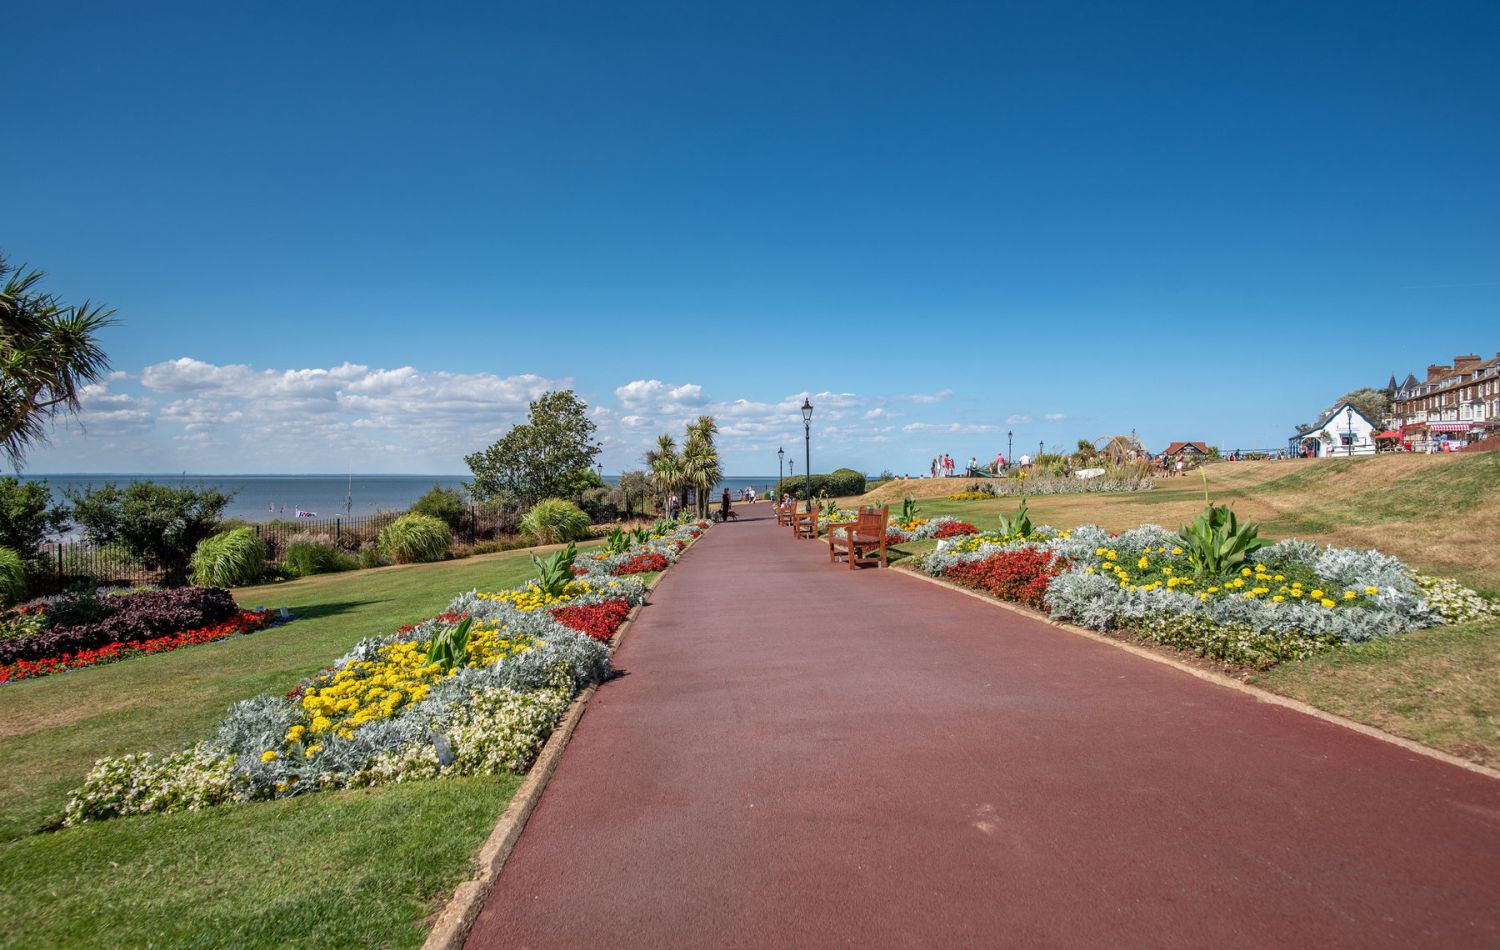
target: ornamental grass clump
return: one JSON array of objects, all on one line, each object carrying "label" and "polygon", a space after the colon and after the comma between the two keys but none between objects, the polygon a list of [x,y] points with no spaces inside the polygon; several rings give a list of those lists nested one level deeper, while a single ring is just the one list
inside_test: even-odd
[{"label": "ornamental grass clump", "polygon": [[590,523],[588,515],[572,502],[557,498],[549,498],[539,501],[521,520],[521,531],[537,544],[555,544],[587,539]]},{"label": "ornamental grass clump", "polygon": [[262,541],[250,527],[241,527],[217,534],[200,542],[195,550],[190,563],[194,584],[204,587],[236,587],[253,583],[264,575],[266,566],[266,548]]},{"label": "ornamental grass clump", "polygon": [[324,539],[298,540],[289,545],[283,559],[283,565],[287,572],[295,577],[301,577],[352,570],[362,565],[360,560],[346,553],[331,541]]},{"label": "ornamental grass clump", "polygon": [[429,562],[441,560],[446,556],[452,541],[452,532],[446,523],[434,517],[418,514],[408,514],[394,521],[380,532],[379,543],[381,552],[392,561],[399,564]]},{"label": "ornamental grass clump", "polygon": [[18,602],[24,598],[26,589],[26,576],[24,563],[18,554],[10,548],[0,547],[0,607]]}]

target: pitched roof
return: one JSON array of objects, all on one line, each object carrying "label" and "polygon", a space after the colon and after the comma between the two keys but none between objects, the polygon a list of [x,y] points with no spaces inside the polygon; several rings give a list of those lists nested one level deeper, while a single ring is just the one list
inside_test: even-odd
[{"label": "pitched roof", "polygon": [[1331,420],[1342,413],[1346,407],[1352,409],[1353,413],[1358,416],[1373,428],[1378,428],[1377,424],[1371,420],[1355,406],[1346,401],[1341,401],[1330,409],[1324,412],[1310,428],[1311,431],[1323,428]]},{"label": "pitched roof", "polygon": [[1170,455],[1174,454],[1188,447],[1192,447],[1202,454],[1207,454],[1207,445],[1203,442],[1189,442],[1180,441],[1171,443],[1163,454]]}]

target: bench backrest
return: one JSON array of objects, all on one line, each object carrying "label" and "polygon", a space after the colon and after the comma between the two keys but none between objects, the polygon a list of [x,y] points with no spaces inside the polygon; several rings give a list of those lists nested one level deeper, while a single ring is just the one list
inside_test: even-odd
[{"label": "bench backrest", "polygon": [[873,506],[860,509],[855,531],[860,537],[876,537],[884,535],[888,524],[889,509],[883,506]]}]

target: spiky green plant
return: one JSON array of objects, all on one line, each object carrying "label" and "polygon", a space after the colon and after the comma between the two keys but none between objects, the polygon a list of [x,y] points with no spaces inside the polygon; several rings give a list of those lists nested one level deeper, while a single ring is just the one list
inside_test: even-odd
[{"label": "spiky green plant", "polygon": [[901,521],[908,521],[917,518],[920,510],[915,495],[907,495],[902,499]]},{"label": "spiky green plant", "polygon": [[1034,529],[1029,514],[1026,499],[1022,496],[1017,514],[1013,517],[1008,517],[1002,513],[998,517],[1000,534],[1005,537],[1025,539],[1030,537]]},{"label": "spiky green plant", "polygon": [[590,522],[587,514],[572,502],[557,498],[549,498],[539,501],[521,521],[521,530],[538,544],[553,544],[585,539],[588,535]]},{"label": "spiky green plant", "polygon": [[234,587],[252,583],[260,579],[265,571],[266,547],[250,527],[241,527],[214,535],[200,542],[192,555],[190,564],[194,583],[203,587]]},{"label": "spiky green plant", "polygon": [[1213,505],[1209,495],[1206,474],[1200,470],[1205,493],[1205,509],[1192,523],[1181,528],[1178,534],[1199,579],[1224,576],[1240,568],[1252,554],[1266,546],[1268,542],[1258,537],[1258,527],[1253,521],[1240,525],[1234,512],[1227,506]]},{"label": "spiky green plant", "polygon": [[467,649],[473,618],[466,616],[457,625],[447,626],[434,633],[427,655],[427,663],[437,663],[446,672],[466,666],[468,660]]},{"label": "spiky green plant", "polygon": [[419,514],[408,514],[394,521],[379,533],[379,546],[382,553],[395,563],[415,563],[441,560],[445,557],[452,542],[452,533],[447,524],[435,517]]},{"label": "spiky green plant", "polygon": [[610,554],[624,554],[631,545],[631,535],[618,527],[615,527],[607,534],[606,549]]},{"label": "spiky green plant", "polygon": [[283,560],[287,572],[297,577],[351,570],[361,565],[359,560],[341,550],[332,542],[325,540],[303,540],[295,542],[288,547]]},{"label": "spiky green plant", "polygon": [[22,600],[26,590],[26,580],[24,563],[18,553],[10,548],[0,547],[0,605],[6,605]]},{"label": "spiky green plant", "polygon": [[538,572],[538,585],[546,595],[553,597],[559,597],[566,593],[567,584],[574,579],[573,568],[577,553],[576,544],[570,541],[565,548],[553,552],[543,559],[534,554],[530,556]]}]

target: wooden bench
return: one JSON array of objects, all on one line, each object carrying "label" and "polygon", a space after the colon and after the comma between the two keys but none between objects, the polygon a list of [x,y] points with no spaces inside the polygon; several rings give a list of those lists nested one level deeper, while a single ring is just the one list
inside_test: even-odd
[{"label": "wooden bench", "polygon": [[794,538],[801,539],[816,539],[818,535],[818,521],[820,506],[814,505],[809,512],[793,512],[792,519],[792,529]]},{"label": "wooden bench", "polygon": [[792,504],[789,505],[778,502],[775,508],[776,521],[778,525],[786,526],[790,526],[792,522],[792,518],[795,512],[795,499],[792,499]]},{"label": "wooden bench", "polygon": [[850,570],[854,569],[859,558],[873,550],[878,550],[881,567],[888,567],[886,535],[889,516],[888,507],[861,507],[857,521],[840,527],[829,526],[829,561],[835,563],[840,552],[846,555]]}]

